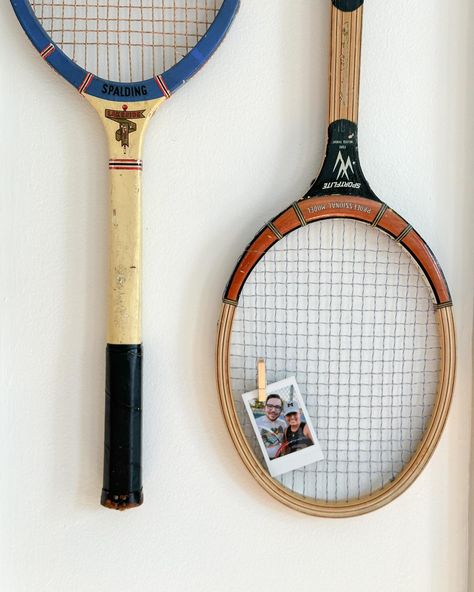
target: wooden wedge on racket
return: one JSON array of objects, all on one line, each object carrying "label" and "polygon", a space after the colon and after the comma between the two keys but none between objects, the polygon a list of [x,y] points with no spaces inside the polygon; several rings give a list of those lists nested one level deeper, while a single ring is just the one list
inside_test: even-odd
[{"label": "wooden wedge on racket", "polygon": [[[217,354],[218,387],[224,416],[231,436],[244,464],[262,487],[281,502],[304,513],[333,517],[354,516],[379,508],[406,490],[425,466],[441,436],[451,401],[455,367],[455,344],[451,297],[439,264],[421,236],[406,221],[373,193],[363,174],[359,161],[357,133],[363,0],[332,0],[328,147],[321,172],[307,194],[267,223],[244,251],[226,287],[218,331]],[[242,393],[256,389],[257,379],[254,369],[258,358],[265,359],[268,384],[295,375],[326,459],[276,478],[271,478],[259,454],[256,439],[242,405]]]},{"label": "wooden wedge on racket", "polygon": [[75,0],[10,0],[18,19],[42,58],[78,90],[97,112],[106,132],[109,148],[110,192],[109,208],[110,232],[108,299],[104,480],[101,502],[106,507],[121,510],[142,504],[142,349],[141,326],[141,204],[142,141],[145,130],[156,109],[203,65],[222,41],[239,6],[239,0],[178,0],[146,2],[142,0],[82,2]]}]

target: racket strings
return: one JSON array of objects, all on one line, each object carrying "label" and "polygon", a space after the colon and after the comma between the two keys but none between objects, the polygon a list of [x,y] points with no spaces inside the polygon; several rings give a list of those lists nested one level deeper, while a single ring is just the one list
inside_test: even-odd
[{"label": "racket strings", "polygon": [[74,61],[88,71],[105,79],[123,82],[134,82],[141,81],[162,73],[174,65],[189,53],[207,31],[221,7],[223,0],[30,0],[30,4],[42,26],[54,42]]},{"label": "racket strings", "polygon": [[255,267],[243,290],[234,321],[229,362],[232,388],[244,431],[257,450],[257,443],[241,401],[241,394],[254,389],[256,382],[256,359],[265,358],[268,383],[295,375],[325,456],[323,461],[284,475],[280,479],[285,486],[303,495],[330,502],[357,499],[381,489],[403,470],[420,444],[431,417],[436,398],[440,365],[440,351],[438,329],[431,292],[417,266],[403,248],[381,232],[362,223],[348,220],[330,220],[310,225],[293,233],[278,243]]}]

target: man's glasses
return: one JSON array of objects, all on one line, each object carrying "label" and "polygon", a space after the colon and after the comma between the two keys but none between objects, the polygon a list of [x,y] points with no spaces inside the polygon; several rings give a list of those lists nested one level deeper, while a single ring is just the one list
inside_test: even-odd
[{"label": "man's glasses", "polygon": [[279,413],[282,409],[282,407],[277,405],[266,404],[266,407],[270,410],[279,411]]}]

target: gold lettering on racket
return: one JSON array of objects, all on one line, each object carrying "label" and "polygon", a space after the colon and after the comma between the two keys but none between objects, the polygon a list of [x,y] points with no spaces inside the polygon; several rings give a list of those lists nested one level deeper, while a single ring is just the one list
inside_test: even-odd
[{"label": "gold lettering on racket", "polygon": [[342,36],[341,53],[339,58],[340,62],[340,70],[341,74],[340,83],[341,88],[340,91],[340,103],[347,106],[349,95],[349,74],[348,70],[350,62],[349,57],[350,41],[351,25],[350,21],[344,21],[342,29]]},{"label": "gold lettering on racket", "polygon": [[372,209],[368,206],[352,202],[341,202],[334,201],[325,203],[319,204],[308,207],[308,213],[316,213],[327,210],[337,210],[341,209],[350,210],[361,212],[368,214],[372,213]]}]

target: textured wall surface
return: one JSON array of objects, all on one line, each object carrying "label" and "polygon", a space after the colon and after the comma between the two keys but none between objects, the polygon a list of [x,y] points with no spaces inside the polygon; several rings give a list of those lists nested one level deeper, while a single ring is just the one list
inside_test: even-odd
[{"label": "textured wall surface", "polygon": [[329,38],[329,0],[246,0],[227,40],[205,69],[157,113],[146,139],[144,186],[145,499],[144,507],[121,515],[98,506],[101,485],[105,318],[107,152],[98,120],[85,101],[38,59],[4,0],[0,8],[1,191],[0,196],[0,369],[2,478],[0,588],[5,592],[153,592],[160,590],[206,592],[302,589],[329,592],[466,592],[468,588],[468,511],[472,375],[473,211],[472,178],[473,92],[470,29],[474,24],[471,0],[366,1],[360,119],[360,150],[365,172],[375,191],[418,229],[436,253],[446,273],[456,306],[459,358],[456,394],[444,436],[429,466],[406,494],[382,510],[360,518],[335,521],[307,517],[285,508],[264,493],[245,470],[227,434],[218,405],[214,375],[214,341],[222,290],[241,250],[266,220],[303,194],[316,173],[324,152]]}]

